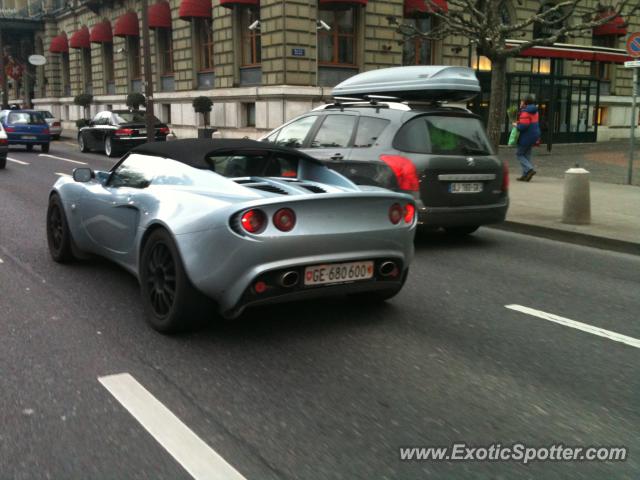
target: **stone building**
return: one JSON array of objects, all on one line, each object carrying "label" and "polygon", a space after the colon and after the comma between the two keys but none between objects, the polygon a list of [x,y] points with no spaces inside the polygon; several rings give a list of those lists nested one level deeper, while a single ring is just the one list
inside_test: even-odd
[{"label": "stone building", "polygon": [[[192,99],[203,94],[214,101],[210,122],[227,136],[257,136],[329,99],[331,86],[356,73],[372,69],[411,64],[439,64],[473,66],[484,86],[488,88],[491,66],[464,37],[451,37],[442,41],[404,40],[386,18],[391,15],[427,31],[437,21],[429,11],[435,6],[426,0],[149,0],[150,59],[141,55],[141,2],[130,0],[4,0],[0,9],[0,25],[4,44],[26,65],[27,53],[42,53],[48,61],[41,67],[27,66],[24,78],[7,82],[12,103],[29,97],[37,108],[49,109],[71,129],[84,112],[73,104],[73,97],[81,92],[95,95],[91,113],[108,108],[123,108],[127,93],[143,90],[143,62],[151,62],[157,117],[170,124],[178,137],[195,136],[195,128],[203,121],[191,106]],[[639,29],[640,17],[616,20],[549,48],[533,48],[509,62],[508,105],[515,104],[524,93],[535,92],[540,100],[545,131],[556,142],[593,141],[627,136],[630,117],[631,74],[621,64],[628,59],[623,48],[628,33]],[[513,22],[548,7],[550,0],[525,0],[516,8],[507,0],[503,4],[503,22]],[[482,116],[488,107],[487,91],[469,106]],[[514,44],[534,34],[531,26]],[[440,8],[448,8],[446,0],[436,0]],[[30,26],[21,31],[19,23]]]}]

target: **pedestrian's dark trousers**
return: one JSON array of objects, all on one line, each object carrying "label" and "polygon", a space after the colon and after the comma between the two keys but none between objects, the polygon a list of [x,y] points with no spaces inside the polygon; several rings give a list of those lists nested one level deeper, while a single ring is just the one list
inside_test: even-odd
[{"label": "pedestrian's dark trousers", "polygon": [[518,145],[516,155],[522,167],[522,175],[525,176],[528,172],[534,168],[532,162],[532,146],[530,145],[528,146]]}]

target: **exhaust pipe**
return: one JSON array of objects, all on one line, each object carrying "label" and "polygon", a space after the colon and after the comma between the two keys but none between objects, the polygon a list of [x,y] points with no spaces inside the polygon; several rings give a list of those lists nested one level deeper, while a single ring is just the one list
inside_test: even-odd
[{"label": "exhaust pipe", "polygon": [[279,281],[280,285],[285,288],[289,288],[293,287],[298,284],[299,276],[298,272],[294,271],[289,271],[282,274]]},{"label": "exhaust pipe", "polygon": [[380,265],[379,270],[380,275],[384,277],[395,276],[397,275],[398,270],[395,263],[391,261],[387,261],[385,262],[384,262]]}]

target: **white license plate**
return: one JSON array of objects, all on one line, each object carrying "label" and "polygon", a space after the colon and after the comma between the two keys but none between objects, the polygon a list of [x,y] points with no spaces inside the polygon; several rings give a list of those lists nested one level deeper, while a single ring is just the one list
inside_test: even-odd
[{"label": "white license plate", "polygon": [[139,131],[139,135],[145,135],[147,134],[147,130],[145,129],[140,129]]},{"label": "white license plate", "polygon": [[22,137],[21,138],[25,140],[36,140],[37,138],[36,136],[30,135],[22,135]]},{"label": "white license plate", "polygon": [[473,182],[471,183],[467,182],[462,183],[451,183],[449,189],[450,193],[478,193],[482,192],[483,183],[477,182]]},{"label": "white license plate", "polygon": [[315,285],[350,282],[371,279],[374,273],[374,261],[362,261],[360,262],[354,262],[335,264],[331,264],[310,266],[305,268],[304,285]]}]

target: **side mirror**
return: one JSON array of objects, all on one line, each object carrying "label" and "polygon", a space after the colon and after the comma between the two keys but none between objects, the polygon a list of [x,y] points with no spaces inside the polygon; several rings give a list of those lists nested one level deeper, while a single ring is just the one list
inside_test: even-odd
[{"label": "side mirror", "polygon": [[73,170],[73,177],[74,181],[82,183],[86,183],[95,178],[95,172],[90,168],[84,167],[80,167],[82,168],[77,168]]}]

